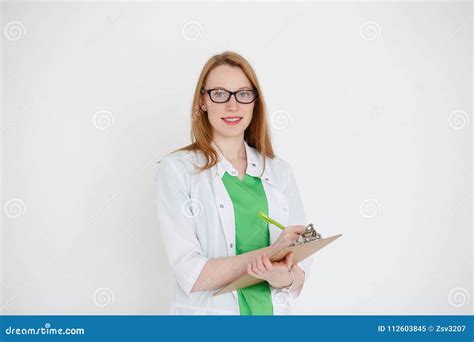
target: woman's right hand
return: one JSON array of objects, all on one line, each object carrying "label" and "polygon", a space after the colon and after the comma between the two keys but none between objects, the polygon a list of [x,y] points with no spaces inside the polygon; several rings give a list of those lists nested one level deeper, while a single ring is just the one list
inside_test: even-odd
[{"label": "woman's right hand", "polygon": [[285,248],[290,246],[298,239],[300,235],[304,233],[306,227],[302,225],[297,225],[295,226],[289,226],[284,229],[279,236],[277,240],[273,242],[270,246],[272,252],[276,254]]}]

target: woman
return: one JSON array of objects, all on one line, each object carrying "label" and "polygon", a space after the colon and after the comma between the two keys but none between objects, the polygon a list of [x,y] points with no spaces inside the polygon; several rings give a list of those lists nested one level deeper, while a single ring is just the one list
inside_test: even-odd
[{"label": "woman", "polygon": [[[281,262],[271,262],[268,257],[290,245],[304,231],[305,215],[293,173],[288,163],[275,157],[270,140],[264,99],[254,71],[248,62],[241,56],[232,52],[225,52],[209,59],[202,71],[195,90],[192,119],[192,144],[165,156],[158,164],[157,179],[157,205],[160,229],[166,252],[176,280],[170,314],[227,315],[281,315],[290,313],[289,303],[300,294],[304,282],[308,277],[312,258],[293,264],[293,253],[288,254]],[[265,281],[252,286],[212,297],[215,291],[247,273]],[[263,221],[258,215],[259,210],[288,227],[283,231]]]}]

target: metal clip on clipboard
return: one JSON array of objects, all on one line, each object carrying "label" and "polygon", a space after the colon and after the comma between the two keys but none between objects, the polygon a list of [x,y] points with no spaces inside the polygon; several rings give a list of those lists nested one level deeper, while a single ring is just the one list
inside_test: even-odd
[{"label": "metal clip on clipboard", "polygon": [[298,240],[295,241],[293,245],[296,246],[304,244],[315,240],[322,239],[322,235],[321,234],[317,232],[312,223],[309,223],[305,228],[305,232],[299,236]]},{"label": "metal clip on clipboard", "polygon": [[[305,228],[305,230],[293,244],[293,246],[296,246],[304,244],[315,240],[322,239],[322,238],[321,234],[316,231],[312,223],[309,223]],[[282,230],[286,229],[285,228],[282,224],[271,218],[263,212],[261,210],[258,214],[258,216],[267,222],[274,225]]]}]

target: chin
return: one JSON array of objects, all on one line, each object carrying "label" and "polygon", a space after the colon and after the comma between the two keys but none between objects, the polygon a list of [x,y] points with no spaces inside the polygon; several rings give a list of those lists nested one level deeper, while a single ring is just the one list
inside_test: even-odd
[{"label": "chin", "polygon": [[220,129],[215,132],[220,136],[230,138],[236,137],[240,136],[244,134],[245,130],[240,130],[242,129],[237,130],[225,129]]}]

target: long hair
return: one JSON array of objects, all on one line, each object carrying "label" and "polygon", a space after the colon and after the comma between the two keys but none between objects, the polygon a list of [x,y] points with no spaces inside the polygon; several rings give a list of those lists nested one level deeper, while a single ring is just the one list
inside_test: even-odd
[{"label": "long hair", "polygon": [[211,57],[204,66],[196,85],[192,106],[191,144],[177,150],[194,151],[202,152],[206,158],[206,164],[198,167],[202,171],[208,169],[217,164],[218,158],[218,153],[211,147],[212,137],[212,127],[210,123],[206,112],[201,109],[200,102],[201,91],[203,88],[209,74],[213,69],[221,65],[227,65],[240,68],[247,77],[258,94],[254,107],[251,121],[244,133],[244,139],[248,145],[257,150],[264,158],[264,170],[266,157],[273,158],[275,157],[272,146],[267,121],[266,119],[267,115],[265,104],[262,92],[255,73],[248,61],[240,55],[234,52],[228,51]]}]

